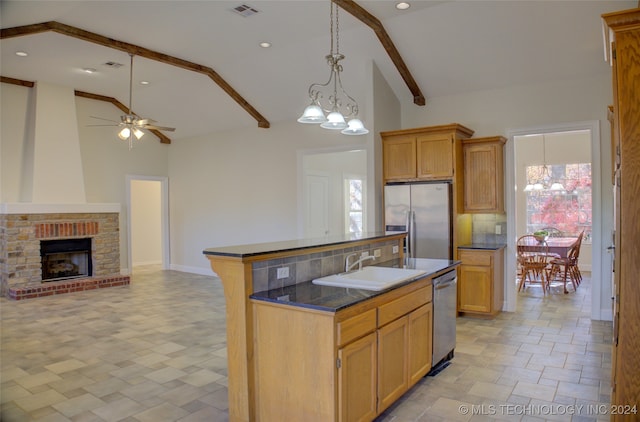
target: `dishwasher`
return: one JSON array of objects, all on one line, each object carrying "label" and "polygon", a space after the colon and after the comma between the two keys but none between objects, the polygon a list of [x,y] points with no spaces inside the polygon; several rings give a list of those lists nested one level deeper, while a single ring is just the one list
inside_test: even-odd
[{"label": "dishwasher", "polygon": [[433,342],[432,369],[429,373],[430,376],[434,376],[449,365],[449,361],[453,358],[456,341],[457,296],[457,271],[453,270],[433,279]]}]

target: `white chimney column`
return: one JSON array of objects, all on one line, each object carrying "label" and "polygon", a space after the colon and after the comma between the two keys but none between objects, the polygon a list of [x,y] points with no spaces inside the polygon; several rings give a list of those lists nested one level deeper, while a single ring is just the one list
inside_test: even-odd
[{"label": "white chimney column", "polygon": [[21,190],[21,201],[42,204],[86,204],[86,198],[76,112],[75,95],[73,88],[65,87],[38,82],[33,89],[32,104],[25,157],[23,183]]}]

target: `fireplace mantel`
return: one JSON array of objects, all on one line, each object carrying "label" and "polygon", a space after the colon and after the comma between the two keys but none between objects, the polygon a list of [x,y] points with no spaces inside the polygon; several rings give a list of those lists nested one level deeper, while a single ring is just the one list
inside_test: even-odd
[{"label": "fireplace mantel", "polygon": [[121,213],[121,203],[94,203],[66,204],[62,203],[58,204],[47,204],[24,202],[18,203],[0,203],[0,214],[34,214],[87,213]]}]

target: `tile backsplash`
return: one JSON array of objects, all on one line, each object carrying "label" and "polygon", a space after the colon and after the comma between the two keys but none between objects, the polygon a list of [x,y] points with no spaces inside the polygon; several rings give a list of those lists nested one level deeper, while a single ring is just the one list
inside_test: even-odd
[{"label": "tile backsplash", "polygon": [[[505,214],[474,214],[472,217],[472,239],[473,243],[507,243],[507,238],[506,228],[507,224]],[[499,228],[500,234],[496,233],[498,226]]]},{"label": "tile backsplash", "polygon": [[[398,246],[398,241],[391,241],[387,240],[363,246],[351,247],[323,252],[307,254],[284,258],[255,262],[252,267],[253,289],[256,292],[274,289],[307,281],[328,275],[344,272],[346,256],[356,253],[359,258],[363,252],[368,252],[369,256],[374,256],[375,250],[380,249],[380,257],[363,262],[363,266],[384,262],[399,258],[399,253],[393,253],[393,246]],[[281,278],[278,278],[279,269]]]}]

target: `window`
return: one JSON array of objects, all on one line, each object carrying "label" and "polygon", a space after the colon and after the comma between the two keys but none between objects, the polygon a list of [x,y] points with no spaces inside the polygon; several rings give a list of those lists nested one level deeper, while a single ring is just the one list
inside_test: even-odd
[{"label": "window", "polygon": [[[544,187],[526,191],[527,232],[532,233],[537,230],[549,227],[555,227],[568,236],[576,236],[584,230],[585,242],[591,238],[592,212],[591,163],[580,163],[577,164],[547,165],[548,171],[544,181]],[[527,180],[539,180],[545,172],[543,166],[526,166]],[[563,189],[552,189],[548,187],[556,183],[562,184]]]},{"label": "window", "polygon": [[364,226],[364,180],[357,178],[345,178],[345,229],[346,233],[352,233],[361,234]]}]

